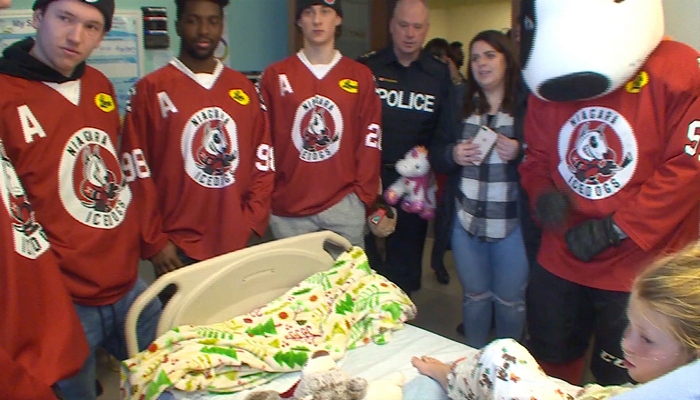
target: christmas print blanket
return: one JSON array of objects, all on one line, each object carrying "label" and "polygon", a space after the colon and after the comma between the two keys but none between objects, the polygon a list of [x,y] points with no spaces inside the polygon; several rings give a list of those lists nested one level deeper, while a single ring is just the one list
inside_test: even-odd
[{"label": "christmas print blanket", "polygon": [[306,279],[272,302],[246,315],[239,316],[228,321],[206,326],[180,326],[169,331],[153,342],[147,349],[122,363],[121,389],[123,398],[144,399],[155,399],[164,391],[172,387],[185,391],[207,391],[217,393],[235,392],[263,384],[286,372],[300,370],[312,353],[318,350],[326,350],[338,361],[346,351],[370,342],[382,344],[389,340],[392,331],[404,328],[402,323],[415,317],[416,307],[404,292],[385,278],[370,269],[366,256],[361,248],[356,247],[340,255],[330,270],[317,273]]}]

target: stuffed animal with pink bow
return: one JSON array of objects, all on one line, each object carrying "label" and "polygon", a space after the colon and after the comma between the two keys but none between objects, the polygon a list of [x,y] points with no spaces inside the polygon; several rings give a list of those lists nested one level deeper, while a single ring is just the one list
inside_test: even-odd
[{"label": "stuffed animal with pink bow", "polygon": [[395,169],[402,176],[385,190],[383,195],[386,201],[390,205],[395,205],[400,202],[400,206],[404,211],[417,214],[424,219],[431,219],[435,216],[436,200],[436,192],[437,186],[429,164],[427,148],[420,146],[416,146],[407,152],[403,159],[396,162]]}]

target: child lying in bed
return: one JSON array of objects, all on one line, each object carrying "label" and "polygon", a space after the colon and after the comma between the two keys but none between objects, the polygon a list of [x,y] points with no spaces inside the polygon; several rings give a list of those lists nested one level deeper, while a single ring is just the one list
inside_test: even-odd
[{"label": "child lying in bed", "polygon": [[[681,252],[660,261],[642,273],[634,282],[628,307],[629,324],[621,343],[625,357],[624,362],[631,378],[640,383],[651,381],[700,358],[700,245],[694,245]],[[605,399],[632,389],[632,385],[604,387],[592,384],[572,393],[567,391],[563,385],[546,375],[526,349],[512,339],[503,339],[492,342],[474,356],[459,360],[449,365],[427,356],[412,358],[412,363],[421,373],[438,381],[451,400],[472,399],[500,399],[527,400],[534,398],[539,400],[560,399]]]}]

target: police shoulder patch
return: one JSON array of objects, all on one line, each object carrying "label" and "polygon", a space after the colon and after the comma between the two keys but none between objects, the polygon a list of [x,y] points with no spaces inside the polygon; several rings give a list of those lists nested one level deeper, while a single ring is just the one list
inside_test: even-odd
[{"label": "police shoulder patch", "polygon": [[358,57],[359,59],[363,59],[368,58],[376,54],[376,51],[370,51],[366,53],[365,53]]},{"label": "police shoulder patch", "polygon": [[447,62],[436,55],[432,55],[433,58],[443,64],[446,64],[447,66]]}]

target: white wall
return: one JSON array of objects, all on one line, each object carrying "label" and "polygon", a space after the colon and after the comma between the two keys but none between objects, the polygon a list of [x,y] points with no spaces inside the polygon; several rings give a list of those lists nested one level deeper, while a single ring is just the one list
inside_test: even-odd
[{"label": "white wall", "polygon": [[446,29],[447,39],[451,41],[458,40],[462,42],[466,45],[476,34],[484,30],[491,29],[500,30],[510,28],[511,22],[511,0],[505,0],[504,1],[491,3],[457,7],[451,8],[446,10]]},{"label": "white wall", "polygon": [[[511,0],[504,0],[499,2],[446,8],[437,8],[431,9],[429,38],[442,37],[450,41],[458,40],[467,45],[471,38],[479,32],[486,29],[495,29],[499,30],[510,27]],[[700,51],[700,0],[663,0],[665,23],[665,33],[675,40],[681,41]]]},{"label": "white wall", "polygon": [[439,9],[434,9],[430,11],[430,24],[427,41],[433,38],[440,37],[448,39],[448,41],[451,41],[449,37],[448,9],[444,8]]},{"label": "white wall", "polygon": [[663,0],[665,23],[665,34],[676,40],[687,44],[700,51],[700,0]]},{"label": "white wall", "polygon": [[[449,42],[460,41],[465,45],[464,52],[468,53],[468,44],[477,33],[489,29],[501,30],[510,28],[511,22],[511,0],[503,0],[486,4],[481,4],[444,8],[435,8],[430,10],[430,28],[427,40],[438,37],[446,38]],[[693,1],[700,3],[700,0],[688,0]]]}]

